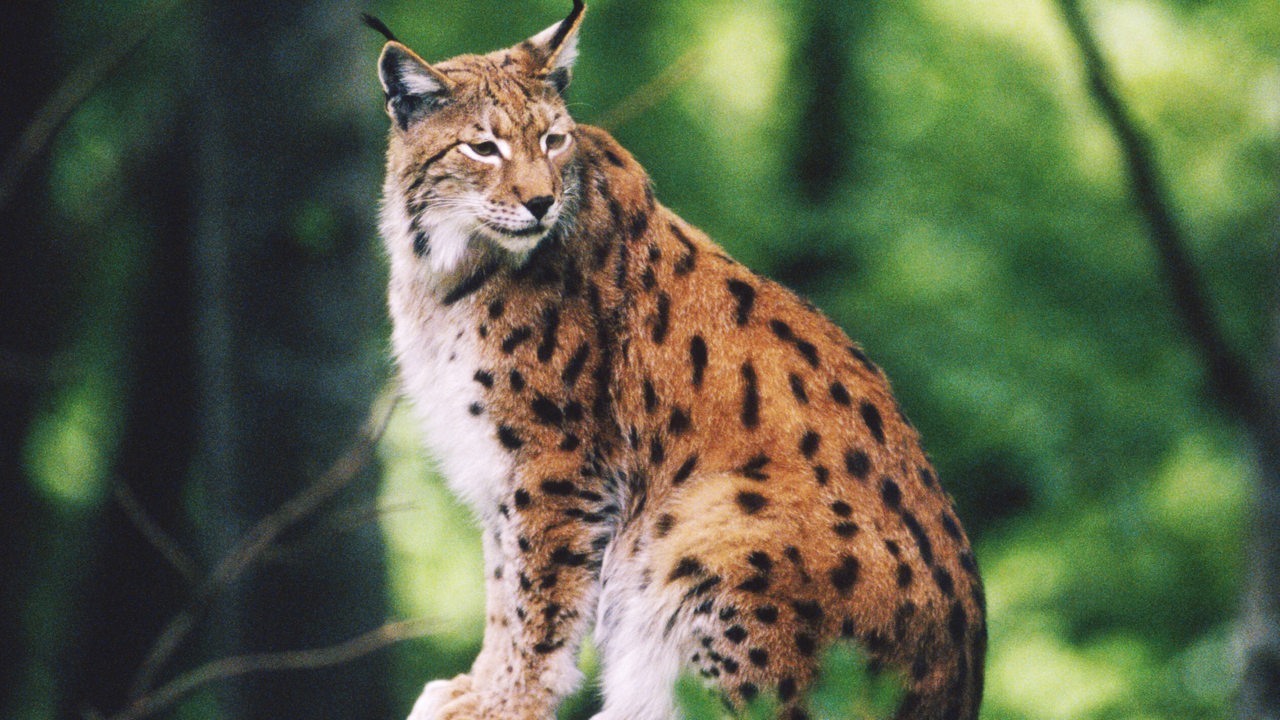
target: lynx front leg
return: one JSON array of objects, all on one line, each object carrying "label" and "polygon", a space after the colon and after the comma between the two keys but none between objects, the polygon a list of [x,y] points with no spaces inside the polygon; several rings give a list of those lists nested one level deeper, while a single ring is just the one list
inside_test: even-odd
[{"label": "lynx front leg", "polygon": [[484,563],[486,570],[486,622],[482,648],[470,672],[447,679],[434,680],[426,684],[423,691],[415,703],[408,720],[439,720],[444,707],[472,693],[474,676],[493,676],[514,665],[515,659],[512,654],[513,643],[510,618],[513,614],[513,602],[510,589],[505,579],[507,573],[506,560],[501,543],[501,528],[495,524],[483,532]]},{"label": "lynx front leg", "polygon": [[499,510],[497,527],[487,533],[486,540],[498,553],[489,565],[489,612],[484,647],[469,676],[456,678],[447,686],[429,685],[427,691],[439,697],[455,693],[430,720],[466,720],[479,719],[542,720],[553,717],[559,701],[577,687],[582,677],[576,666],[576,651],[594,610],[600,554],[616,511],[599,491],[580,475],[580,463],[527,463]]}]

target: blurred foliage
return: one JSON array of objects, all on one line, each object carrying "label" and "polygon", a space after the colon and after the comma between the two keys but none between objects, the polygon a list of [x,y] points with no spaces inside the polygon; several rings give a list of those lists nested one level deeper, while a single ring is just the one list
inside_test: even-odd
[{"label": "blurred foliage", "polygon": [[[805,293],[862,343],[893,379],[903,406],[921,431],[975,541],[989,590],[991,638],[986,718],[1226,718],[1239,670],[1232,642],[1253,468],[1239,430],[1209,406],[1203,369],[1185,341],[1131,200],[1113,137],[1091,106],[1074,49],[1050,0],[912,0],[824,7],[819,0],[598,0],[589,7],[570,101],[580,122],[603,121],[652,174],[659,198],[752,267]],[[49,513],[24,614],[30,662],[15,698],[0,698],[0,711],[10,717],[51,718],[57,691],[55,658],[75,631],[63,584],[78,571],[89,535],[76,526],[101,508],[121,419],[115,414],[139,333],[130,319],[157,232],[134,189],[146,152],[183,130],[164,66],[183,59],[192,16],[181,10],[69,118],[39,175],[73,272],[65,293],[75,308],[59,358],[74,371],[53,375],[25,444],[26,471]],[[1229,338],[1258,365],[1263,362],[1275,282],[1275,216],[1280,176],[1280,16],[1272,0],[1096,0],[1085,5],[1135,116],[1150,135]],[[382,526],[390,555],[388,583],[400,615],[439,620],[440,633],[398,649],[397,707],[408,708],[423,679],[464,671],[478,647],[483,618],[481,545],[469,516],[428,469],[409,413],[401,411],[383,442]],[[514,43],[561,18],[568,2],[467,0],[433,3],[381,0],[368,7],[429,61]],[[59,2],[55,42],[67,67],[146,5]],[[367,33],[368,62],[330,92],[368,105],[365,123],[349,130],[378,164],[385,124],[374,68],[379,39],[344,15],[352,33]],[[317,204],[291,210],[295,239],[306,254],[329,253],[335,217]],[[825,154],[837,169],[821,197],[798,190]],[[374,186],[351,189],[369,200],[369,252],[376,252]],[[585,718],[594,704],[588,688],[561,715]],[[840,117],[839,133],[813,123],[813,106]],[[685,690],[694,718],[720,712]],[[837,675],[856,676],[854,657],[836,656]],[[183,717],[206,717],[204,698],[185,707]]]}]

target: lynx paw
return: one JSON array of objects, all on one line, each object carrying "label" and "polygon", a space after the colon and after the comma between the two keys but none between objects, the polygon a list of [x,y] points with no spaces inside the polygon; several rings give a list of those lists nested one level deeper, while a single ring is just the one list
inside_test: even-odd
[{"label": "lynx paw", "polygon": [[459,701],[474,697],[470,695],[472,683],[468,675],[462,674],[448,680],[435,680],[426,684],[423,691],[415,703],[407,720],[442,720],[469,717],[456,712],[460,707],[455,708]]}]

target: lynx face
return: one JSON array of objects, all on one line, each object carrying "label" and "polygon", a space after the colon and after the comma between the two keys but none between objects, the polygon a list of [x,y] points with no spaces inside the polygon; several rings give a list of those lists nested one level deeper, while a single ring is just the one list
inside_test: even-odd
[{"label": "lynx face", "polygon": [[578,194],[571,166],[575,159],[575,125],[561,98],[576,50],[574,40],[564,41],[554,52],[547,48],[559,24],[515,47],[482,56],[460,56],[432,67],[399,42],[387,43],[378,66],[393,124],[389,144],[388,202],[399,200],[405,208],[398,234],[437,272],[453,271],[471,243],[486,242],[499,249],[517,266],[564,219],[570,215]]}]

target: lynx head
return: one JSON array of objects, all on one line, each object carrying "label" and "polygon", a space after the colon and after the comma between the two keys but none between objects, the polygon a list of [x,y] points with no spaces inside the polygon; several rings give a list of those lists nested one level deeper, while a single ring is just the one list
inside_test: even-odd
[{"label": "lynx head", "polygon": [[415,256],[438,272],[451,272],[474,246],[485,244],[518,265],[558,225],[572,220],[577,190],[573,122],[562,99],[576,54],[577,32],[585,7],[577,0],[569,17],[513,47],[480,56],[464,55],[431,65],[401,43],[375,19],[368,22],[389,38],[379,60],[379,73],[391,122],[383,215],[383,233],[393,258]]}]

